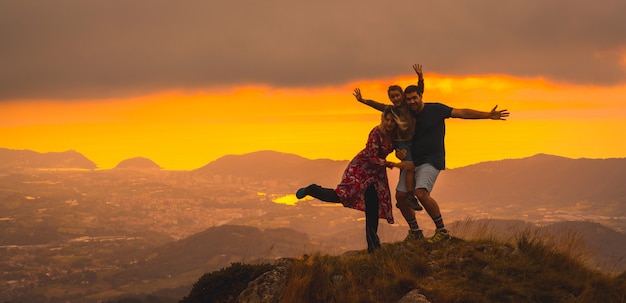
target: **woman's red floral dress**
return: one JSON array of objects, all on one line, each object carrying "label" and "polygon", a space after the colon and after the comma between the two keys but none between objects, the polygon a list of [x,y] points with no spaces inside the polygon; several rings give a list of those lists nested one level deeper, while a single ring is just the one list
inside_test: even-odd
[{"label": "woman's red floral dress", "polygon": [[336,187],[335,191],[340,198],[344,206],[350,208],[365,211],[365,203],[364,194],[366,189],[372,184],[374,184],[379,200],[379,212],[378,217],[386,219],[388,223],[394,224],[390,191],[385,163],[385,158],[394,150],[392,143],[384,144],[383,136],[377,125],[370,133],[365,148],[356,155],[350,162],[345,170],[340,184]]}]

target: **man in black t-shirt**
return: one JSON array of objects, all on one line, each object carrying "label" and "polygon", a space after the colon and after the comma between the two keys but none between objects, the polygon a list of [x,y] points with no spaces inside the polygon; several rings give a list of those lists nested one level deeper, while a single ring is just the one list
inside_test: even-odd
[{"label": "man in black t-shirt", "polygon": [[[404,91],[407,104],[413,113],[416,122],[411,153],[415,167],[415,194],[436,225],[436,231],[434,236],[427,241],[434,243],[449,239],[450,235],[445,227],[438,204],[430,195],[439,172],[445,169],[445,148],[444,144],[445,130],[445,119],[449,118],[505,120],[510,114],[507,110],[497,110],[497,105],[489,112],[485,112],[468,109],[456,109],[440,103],[422,103],[422,93],[416,85],[410,85]],[[402,197],[398,197],[398,207],[410,228],[408,236],[405,240],[424,238],[422,232],[419,228],[415,216],[415,212],[405,201]],[[399,151],[396,156],[401,159],[406,155]]]}]

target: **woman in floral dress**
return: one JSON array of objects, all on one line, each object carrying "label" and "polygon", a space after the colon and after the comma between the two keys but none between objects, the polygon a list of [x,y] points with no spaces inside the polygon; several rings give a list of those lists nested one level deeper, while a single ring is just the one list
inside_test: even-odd
[{"label": "woman in floral dress", "polygon": [[377,234],[379,218],[386,219],[389,224],[394,224],[390,191],[388,183],[386,168],[398,167],[402,169],[406,163],[402,162],[392,162],[386,161],[386,157],[393,151],[393,140],[397,137],[399,128],[404,129],[407,125],[401,124],[400,120],[392,107],[388,107],[382,113],[380,125],[373,128],[369,134],[365,148],[354,157],[345,169],[341,182],[335,189],[325,188],[315,184],[299,189],[296,193],[296,197],[300,199],[308,195],[326,202],[341,203],[346,207],[364,211],[366,218],[366,238],[368,246],[368,253],[380,248],[380,241]]}]

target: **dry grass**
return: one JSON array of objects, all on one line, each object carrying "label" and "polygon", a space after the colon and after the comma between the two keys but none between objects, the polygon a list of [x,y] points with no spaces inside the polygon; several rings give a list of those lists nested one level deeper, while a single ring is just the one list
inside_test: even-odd
[{"label": "dry grass", "polygon": [[386,245],[374,254],[369,254],[365,251],[339,256],[333,256],[316,254],[294,264],[291,269],[289,282],[283,298],[283,302],[382,302],[380,298],[386,298],[398,300],[403,294],[417,287],[418,279],[416,273],[425,273],[428,264],[417,262],[411,258],[411,249],[404,245]]},{"label": "dry grass", "polygon": [[466,240],[487,240],[500,242],[508,244],[516,244],[522,238],[526,239],[533,242],[541,243],[553,250],[566,254],[571,258],[589,265],[591,253],[590,249],[586,245],[583,237],[573,230],[569,229],[564,229],[557,233],[551,232],[531,224],[520,222],[517,224],[509,222],[496,224],[490,220],[479,220],[467,219],[464,221],[458,221],[451,224],[450,229],[454,232],[454,236]]},{"label": "dry grass", "polygon": [[401,242],[386,245],[374,254],[368,254],[364,251],[336,256],[325,255],[318,253],[294,263],[290,269],[289,278],[281,302],[396,302],[411,290],[417,289],[432,302],[444,303],[449,302],[626,302],[626,274],[614,277],[592,270],[585,263],[587,252],[580,238],[574,233],[565,233],[555,236],[539,229],[531,229],[524,226],[494,229],[487,221],[476,222],[468,220],[450,228],[455,231],[453,240],[438,244],[430,244],[425,241]]},{"label": "dry grass", "polygon": [[[467,220],[449,225],[454,237],[450,240],[437,244],[431,244],[424,240],[386,244],[373,254],[368,254],[365,250],[352,252],[337,256],[320,253],[308,255],[289,263],[287,281],[282,291],[280,303],[308,303],[397,302],[409,292],[416,290],[432,302],[442,303],[463,302],[571,302],[576,303],[607,302],[626,303],[626,272],[616,275],[610,275],[590,268],[586,263],[588,252],[581,239],[576,233],[567,230],[549,233],[539,228],[533,228],[523,223],[504,225],[486,220]],[[240,291],[233,286],[239,283],[242,288],[264,270],[253,266],[232,266],[227,269],[208,275],[202,285],[200,280],[190,294],[189,298],[220,297],[219,302],[234,302]],[[203,299],[187,302],[207,302]]]}]

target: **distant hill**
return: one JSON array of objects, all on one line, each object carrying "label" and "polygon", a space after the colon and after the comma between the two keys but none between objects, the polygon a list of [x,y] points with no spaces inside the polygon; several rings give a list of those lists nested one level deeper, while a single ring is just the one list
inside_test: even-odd
[{"label": "distant hill", "polygon": [[122,161],[117,165],[116,165],[115,169],[138,169],[143,170],[147,169],[150,170],[154,170],[161,169],[161,167],[153,161],[149,159],[142,157],[134,157],[136,158],[127,159]]},{"label": "distant hill", "polygon": [[593,263],[600,269],[604,271],[621,273],[626,270],[626,233],[621,233],[597,223],[584,221],[566,221],[554,223],[544,228],[554,234],[564,235],[570,232],[574,232],[582,238],[589,249]]},{"label": "distant hill", "polygon": [[525,221],[515,220],[489,219],[480,219],[467,222],[461,221],[453,222],[447,225],[455,236],[468,239],[474,239],[482,237],[497,239],[503,241],[510,241],[525,233],[532,235],[542,235],[546,239],[548,235],[557,242],[555,246],[564,246],[569,254],[573,255],[580,254],[589,259],[589,265],[605,272],[621,273],[626,270],[626,233],[620,232],[598,223],[587,221],[566,221],[556,222],[543,226],[539,226]]},{"label": "distant hill", "polygon": [[[539,154],[526,158],[485,162],[459,168],[446,170],[440,174],[432,194],[438,201],[476,205],[480,205],[485,209],[503,208],[509,205],[523,209],[536,209],[548,206],[557,207],[578,205],[581,212],[589,209],[619,217],[626,216],[626,186],[622,185],[626,177],[626,158],[600,159],[574,159],[544,154]],[[324,186],[333,187],[338,183],[348,161],[318,160],[311,160],[295,155],[269,151],[261,151],[248,154],[224,156],[193,172],[203,174],[210,174],[240,178],[242,182],[259,182],[271,180],[285,183],[300,184],[317,183]],[[398,177],[398,170],[390,170],[389,176],[392,192]]]},{"label": "distant hill", "polygon": [[0,169],[5,170],[19,169],[60,168],[65,168],[94,169],[97,167],[95,163],[88,159],[83,155],[73,150],[61,152],[53,152],[43,153],[27,150],[15,150],[3,148],[0,148]]},{"label": "distant hill", "polygon": [[441,174],[433,191],[433,196],[442,201],[476,202],[486,206],[501,207],[511,204],[531,208],[543,207],[547,205],[556,206],[573,205],[577,203],[592,204],[611,212],[615,216],[626,216],[626,188],[623,184],[626,179],[626,158],[602,159],[573,159],[543,154],[525,158],[485,162],[459,168],[446,170]]},{"label": "distant hill", "polygon": [[[574,159],[544,154],[539,154],[526,158],[491,161],[443,171],[439,176],[432,194],[446,213],[458,219],[478,213],[483,217],[511,219],[521,219],[533,222],[545,221],[584,220],[598,222],[622,231],[626,230],[626,186],[622,185],[626,177],[626,158],[598,159]],[[338,183],[348,161],[311,160],[295,155],[269,151],[261,151],[242,155],[231,155],[220,158],[193,172],[197,174],[219,176],[220,180],[228,179],[230,183],[257,186],[261,191],[265,188],[272,188],[275,193],[292,192],[299,187],[312,183],[332,188]],[[397,183],[398,171],[392,169],[388,174],[392,191]]]},{"label": "distant hill", "polygon": [[335,186],[340,180],[348,161],[340,161],[325,159],[310,160],[297,155],[272,151],[259,151],[242,155],[228,155],[220,158],[198,169],[194,170],[194,173],[219,175],[258,181],[266,181],[270,180],[281,181],[291,181],[300,183],[304,185],[310,183],[316,183],[326,186]]},{"label": "distant hill", "polygon": [[202,271],[207,272],[228,266],[233,262],[247,262],[299,255],[312,247],[307,235],[288,228],[281,228],[261,230],[253,227],[228,225],[209,228],[204,231],[165,245],[156,249],[151,253],[149,258],[139,263],[131,276],[147,278],[165,278],[169,275],[174,276],[179,276],[191,271]]},{"label": "distant hill", "polygon": [[[289,228],[279,228],[262,230],[247,226],[225,225],[211,228],[178,241],[167,244],[155,250],[150,259],[141,263],[137,269],[137,275],[147,278],[163,277],[168,274],[178,275],[198,268],[198,264],[202,264],[204,270],[214,270],[235,262],[296,256],[305,252],[315,251],[316,247],[325,251],[337,251],[338,248],[331,245],[340,245],[349,250],[363,248],[362,228],[345,231],[343,236],[352,240],[345,239],[338,235],[324,237],[324,246],[313,246],[308,235]],[[557,239],[572,240],[567,238],[575,236],[580,238],[581,242],[574,248],[579,249],[584,246],[588,247],[593,267],[606,272],[621,272],[626,270],[626,235],[594,222],[559,222],[543,227],[539,227],[527,222],[514,220],[477,220],[465,225],[461,222],[454,222],[449,225],[456,234],[476,234],[477,230],[484,231],[487,238],[500,239],[514,238],[527,230],[536,235],[538,230],[546,231]],[[404,232],[398,238],[397,231],[386,225],[381,225],[380,234],[385,243],[401,242],[404,238]],[[331,238],[336,241],[328,242]]]}]

